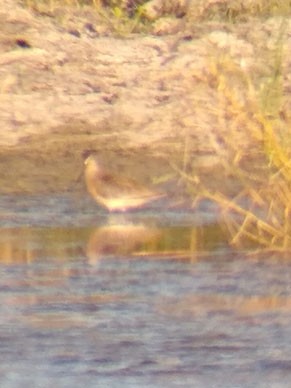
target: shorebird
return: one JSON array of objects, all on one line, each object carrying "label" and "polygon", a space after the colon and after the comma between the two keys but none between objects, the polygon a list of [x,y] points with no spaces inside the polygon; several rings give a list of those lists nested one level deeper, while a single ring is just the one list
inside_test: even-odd
[{"label": "shorebird", "polygon": [[95,200],[99,204],[106,208],[111,212],[120,211],[126,211],[132,209],[139,208],[148,203],[163,197],[166,195],[155,192],[141,185],[134,180],[126,177],[123,177],[105,170],[94,154],[90,154],[84,161],[85,167],[85,179],[88,191]]}]

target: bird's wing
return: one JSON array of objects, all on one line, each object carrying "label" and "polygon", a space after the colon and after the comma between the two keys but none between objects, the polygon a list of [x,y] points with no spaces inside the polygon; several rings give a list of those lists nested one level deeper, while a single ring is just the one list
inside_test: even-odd
[{"label": "bird's wing", "polygon": [[98,183],[96,180],[96,188],[100,195],[107,197],[115,196],[123,197],[121,196],[130,197],[149,197],[154,195],[154,193],[134,180],[129,178],[121,177],[114,174],[105,173],[101,175],[103,176],[98,175]]}]

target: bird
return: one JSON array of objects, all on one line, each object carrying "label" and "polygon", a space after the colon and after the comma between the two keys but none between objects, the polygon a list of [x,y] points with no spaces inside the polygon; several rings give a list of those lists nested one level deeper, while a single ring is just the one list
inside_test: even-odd
[{"label": "bird", "polygon": [[132,179],[115,174],[105,169],[94,154],[89,154],[84,161],[85,167],[85,178],[87,189],[95,201],[111,212],[125,212],[131,209],[135,209],[143,207],[146,204],[161,198],[165,196],[165,194],[152,191]]}]

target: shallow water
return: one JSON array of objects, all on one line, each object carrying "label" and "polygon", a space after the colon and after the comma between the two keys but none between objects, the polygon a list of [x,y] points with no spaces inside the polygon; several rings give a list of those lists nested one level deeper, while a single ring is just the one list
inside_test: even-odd
[{"label": "shallow water", "polygon": [[215,223],[215,210],[205,203],[196,211],[154,208],[128,215],[109,216],[90,202],[66,196],[49,197],[0,197],[0,204],[0,291],[0,377],[1,387],[197,387],[290,387],[291,367],[291,285],[291,263],[276,256],[256,257],[233,251],[227,244],[222,232]]}]

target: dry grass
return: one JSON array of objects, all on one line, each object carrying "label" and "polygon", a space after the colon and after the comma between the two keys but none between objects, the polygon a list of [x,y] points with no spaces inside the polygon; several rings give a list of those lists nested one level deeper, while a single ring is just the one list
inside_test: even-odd
[{"label": "dry grass", "polygon": [[22,0],[25,6],[33,11],[42,15],[47,15],[53,18],[62,26],[66,26],[67,19],[74,14],[75,17],[86,15],[86,11],[92,13],[95,23],[107,26],[106,31],[110,32],[119,36],[126,36],[134,32],[145,32],[148,24],[141,21],[141,16],[142,8],[137,6],[134,13],[127,12],[128,10],[122,6],[123,2],[118,0],[111,1],[93,0]]},{"label": "dry grass", "polygon": [[211,0],[202,2],[196,1],[192,2],[193,6],[193,10],[192,13],[197,14],[197,8],[196,3],[200,5],[199,11],[200,19],[207,20],[222,20],[232,22],[236,22],[245,21],[252,17],[286,16],[291,12],[291,5],[289,0],[271,0],[267,1],[263,0],[244,0],[240,1],[222,0]]},{"label": "dry grass", "polygon": [[[277,43],[275,55],[273,57],[273,71],[258,92],[251,77],[247,74],[229,58],[225,58],[213,63],[211,74],[219,95],[220,106],[217,112],[217,120],[220,126],[227,126],[227,130],[222,132],[223,138],[218,141],[214,134],[212,141],[213,151],[219,157],[220,163],[219,167],[221,176],[232,179],[237,189],[235,193],[226,192],[222,179],[221,189],[212,190],[210,182],[204,181],[197,171],[190,173],[182,168],[174,167],[188,184],[190,191],[196,195],[195,201],[206,198],[216,202],[221,210],[221,219],[230,236],[230,244],[239,247],[253,247],[265,249],[284,251],[291,251],[291,180],[290,143],[288,139],[291,135],[289,124],[280,118],[280,110],[283,97],[282,84],[282,63],[285,22],[283,21]],[[239,137],[242,130],[249,141],[244,145]]]},{"label": "dry grass", "polygon": [[[245,22],[255,17],[260,18],[266,18],[272,16],[284,15],[285,16],[290,15],[291,9],[291,3],[286,0],[271,0],[267,2],[260,0],[239,1],[225,0],[191,0],[188,7],[185,6],[185,0],[69,0],[21,0],[25,6],[37,13],[44,15],[48,15],[64,27],[66,27],[68,17],[68,7],[76,14],[81,13],[86,9],[95,16],[93,18],[99,26],[98,30],[102,32],[111,33],[120,37],[126,37],[133,33],[152,33],[158,35],[179,32],[181,28],[186,31],[187,28],[190,31],[194,28],[196,23],[209,22],[215,21],[232,24],[236,23]],[[179,23],[182,15],[183,22]],[[176,16],[177,25],[174,21]]]},{"label": "dry grass", "polygon": [[[245,21],[252,17],[286,16],[290,14],[291,8],[290,0],[247,0],[242,1],[222,0],[191,0],[186,15],[190,23],[215,20],[231,22],[231,23]],[[165,17],[169,12],[174,15],[178,16],[181,5],[185,3],[183,0],[164,0],[164,2],[159,0],[22,0],[27,7],[44,13],[49,12],[53,13],[55,9],[63,6],[80,8],[87,6],[92,7],[99,12],[104,12],[105,8],[110,11],[106,16],[124,19],[130,17],[136,19],[136,23],[142,23],[143,6],[152,3],[151,8],[165,10]],[[162,16],[163,11],[157,13]]]}]

